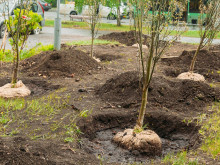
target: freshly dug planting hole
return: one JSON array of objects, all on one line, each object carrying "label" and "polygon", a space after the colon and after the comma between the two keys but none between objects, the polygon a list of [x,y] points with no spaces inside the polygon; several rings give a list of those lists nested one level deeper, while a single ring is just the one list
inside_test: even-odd
[{"label": "freshly dug planting hole", "polygon": [[88,74],[91,74],[91,71],[101,69],[101,67],[97,61],[96,61],[85,53],[79,50],[76,50],[72,48],[69,48],[71,49],[57,51],[43,52],[37,55],[27,59],[21,62],[22,68],[22,72],[27,72],[29,76],[43,76],[44,78],[49,77],[53,78],[60,77],[67,77],[80,76]]},{"label": "freshly dug planting hole", "polygon": [[156,110],[149,110],[146,115],[145,119],[145,123],[147,123],[149,129],[153,130],[160,136],[162,143],[162,152],[161,157],[153,157],[146,153],[142,153],[137,150],[127,150],[121,147],[116,143],[112,141],[112,140],[116,133],[123,131],[127,128],[133,128],[136,120],[137,113],[132,111],[122,112],[119,111],[106,114],[98,114],[94,116],[90,117],[79,122],[80,128],[84,133],[87,138],[83,139],[83,144],[82,148],[91,153],[97,155],[101,155],[107,162],[111,163],[115,162],[126,163],[137,161],[146,163],[152,159],[161,159],[165,155],[171,152],[177,152],[183,149],[190,149],[194,147],[200,143],[198,133],[198,127],[192,123],[188,124],[183,122],[183,118],[180,116],[176,116],[176,114],[172,114],[165,112],[160,111],[155,109]]},{"label": "freshly dug planting hole", "polygon": [[[173,111],[194,113],[195,112],[202,112],[207,105],[217,100],[220,100],[220,90],[211,87],[207,84],[203,82],[197,82],[189,80],[180,80],[176,79],[172,81],[163,77],[159,76],[157,77],[153,77],[149,89],[148,102],[150,103],[146,106],[151,106],[165,108],[168,110]],[[133,105],[140,105],[141,101],[141,86],[140,79],[137,72],[127,72],[119,75],[113,78],[108,80],[103,86],[99,87],[96,93],[106,102],[110,102],[114,105],[115,104],[122,107],[127,108],[131,107]]]},{"label": "freshly dug planting hole", "polygon": [[[26,78],[21,78],[22,82],[26,85],[31,92],[31,96],[38,96],[44,94],[45,96],[46,92],[48,92],[59,89],[60,86],[58,85],[53,85],[44,80],[34,79],[35,78],[30,79]],[[9,78],[0,78],[0,86],[4,86],[3,85],[11,82],[11,79]]]},{"label": "freshly dug planting hole", "polygon": [[[203,75],[207,80],[212,81],[220,81],[220,76],[218,72],[220,69],[220,55],[219,57],[220,50],[212,51],[205,50],[201,50],[198,55],[196,60],[194,72]],[[161,59],[163,63],[164,64],[170,67],[170,68],[165,69],[165,73],[167,77],[168,76],[177,77],[180,73],[187,72],[190,66],[191,62],[192,59],[195,52],[196,51],[183,51],[182,55],[178,57],[170,58],[163,58]]]}]

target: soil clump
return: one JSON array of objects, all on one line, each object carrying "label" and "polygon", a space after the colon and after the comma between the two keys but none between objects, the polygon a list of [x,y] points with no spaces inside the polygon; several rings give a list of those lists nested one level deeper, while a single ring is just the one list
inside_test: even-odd
[{"label": "soil clump", "polygon": [[64,77],[69,77],[80,76],[88,74],[91,74],[92,71],[95,70],[101,69],[101,67],[98,62],[97,62],[92,58],[85,53],[79,50],[71,49],[67,49],[69,50],[52,51],[48,52],[43,52],[37,55],[27,59],[21,62],[22,70],[24,72],[28,72],[29,77],[30,76],[43,76],[44,78],[49,77],[49,78]]}]

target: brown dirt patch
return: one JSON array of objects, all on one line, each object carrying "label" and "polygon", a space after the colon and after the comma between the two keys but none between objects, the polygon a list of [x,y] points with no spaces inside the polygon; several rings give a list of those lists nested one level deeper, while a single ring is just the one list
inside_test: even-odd
[{"label": "brown dirt patch", "polygon": [[70,48],[70,49],[65,50],[55,51],[44,52],[42,53],[25,60],[21,63],[22,68],[22,72],[28,72],[29,77],[30,76],[44,76],[52,78],[59,77],[67,77],[80,76],[88,74],[91,74],[91,71],[100,69],[101,67],[96,61],[85,53],[81,51]]},{"label": "brown dirt patch", "polygon": [[[150,164],[150,158],[135,151],[123,150],[110,140],[116,132],[121,131],[125,128],[133,128],[137,118],[140,103],[141,93],[141,86],[140,79],[135,72],[127,72],[137,70],[137,48],[128,46],[116,45],[95,45],[95,52],[96,56],[103,55],[121,56],[121,58],[114,58],[112,62],[101,62],[105,69],[97,71],[91,66],[92,74],[87,70],[83,73],[77,65],[76,74],[85,74],[80,79],[68,78],[69,72],[63,71],[59,71],[51,66],[51,69],[45,67],[44,58],[33,58],[30,62],[38,61],[36,67],[33,63],[33,69],[40,68],[42,62],[43,67],[53,79],[45,79],[37,75],[45,70],[36,70],[31,71],[31,68],[23,69],[19,77],[33,92],[32,96],[36,95],[40,98],[45,98],[49,95],[50,96],[55,87],[64,87],[65,89],[55,93],[54,97],[60,99],[60,103],[54,108],[54,112],[52,116],[37,114],[29,117],[26,112],[27,108],[17,111],[10,111],[10,116],[16,116],[5,128],[5,132],[0,128],[1,135],[10,135],[14,129],[18,131],[17,136],[25,136],[25,140],[19,142],[12,137],[0,138],[0,153],[4,155],[2,158],[0,154],[0,165],[6,162],[10,164],[25,164],[32,163],[29,158],[43,165],[46,160],[48,164],[66,164],[92,164],[96,165],[100,163],[96,158],[98,154],[109,164],[119,164],[129,162],[131,163],[136,161]],[[162,138],[163,148],[162,156],[167,153],[176,152],[182,149],[188,150],[193,148],[197,148],[200,143],[198,132],[198,128],[194,122],[190,123],[183,122],[198,116],[201,112],[210,113],[207,111],[203,111],[209,104],[220,96],[217,89],[211,88],[204,83],[197,83],[189,81],[183,81],[168,77],[163,77],[163,69],[170,67],[163,63],[156,68],[155,76],[150,87],[149,102],[144,122],[148,128],[153,130]],[[83,133],[79,141],[81,145],[77,142],[67,144],[63,144],[64,138],[68,136],[66,126],[75,123],[70,120],[76,116],[73,115],[77,115],[77,120],[82,119],[76,124]],[[181,50],[192,50],[188,44],[175,44],[166,53],[167,57],[181,55]],[[9,82],[10,72],[9,65],[5,64],[0,69],[0,84],[4,84]],[[76,47],[67,47],[59,52],[67,52],[67,54],[71,54],[77,50],[81,52],[89,52],[90,46],[78,46]],[[48,52],[44,54],[46,61],[53,63],[57,66],[61,59],[51,61],[50,56],[53,52]],[[89,109],[89,117],[80,118],[79,113]],[[211,159],[202,164],[216,164],[215,160]],[[161,163],[161,157],[157,158],[153,157],[154,162]],[[204,154],[199,154],[197,159],[209,157]],[[76,152],[66,149],[66,145],[70,145]],[[37,141],[27,140],[36,136]],[[59,100],[52,100],[55,106]],[[19,160],[17,156],[18,154],[24,161]],[[36,77],[30,77],[32,71]],[[54,71],[57,75],[50,75]],[[104,93],[96,92],[100,90]],[[49,141],[44,139],[49,137]],[[6,153],[13,156],[7,156]],[[73,108],[75,105],[78,109]]]},{"label": "brown dirt patch", "polygon": [[[220,80],[220,75],[218,72],[220,69],[220,60],[219,51],[215,51],[201,50],[198,55],[196,60],[194,72],[203,75],[207,80],[211,81],[215,81],[219,82]],[[170,67],[166,69],[165,70],[165,74],[168,76],[177,77],[180,73],[187,72],[191,63],[192,58],[195,52],[195,50],[193,51],[182,51],[184,52],[180,55],[182,56],[171,58],[163,58],[162,60],[163,64],[167,65]]]},{"label": "brown dirt patch", "polygon": [[[88,164],[87,160],[89,159],[91,164],[98,164],[98,160],[93,157],[94,156],[89,155],[84,152],[76,150],[73,146],[55,141],[51,140],[47,141],[48,140],[32,141],[31,141],[22,137],[8,137],[6,138],[0,138],[0,164],[9,165],[21,165],[25,164],[30,165],[46,165],[65,164],[69,165],[78,164],[86,165]],[[71,148],[73,147],[74,149]]]}]

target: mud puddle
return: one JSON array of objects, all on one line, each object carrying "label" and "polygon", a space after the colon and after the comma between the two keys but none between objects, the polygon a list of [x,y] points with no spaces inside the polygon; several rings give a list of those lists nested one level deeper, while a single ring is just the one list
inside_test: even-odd
[{"label": "mud puddle", "polygon": [[161,157],[151,157],[147,155],[142,153],[143,154],[140,153],[136,150],[132,151],[126,150],[122,148],[113,142],[112,141],[113,136],[118,132],[123,130],[122,129],[114,128],[112,129],[105,130],[103,131],[97,132],[95,137],[92,141],[88,141],[84,148],[91,153],[95,154],[97,158],[98,156],[108,163],[126,163],[139,162],[139,163],[151,161],[152,159],[156,159],[158,160],[163,156],[169,153],[173,153],[180,151],[180,150],[188,147],[190,143],[190,139],[181,134],[175,135],[174,135],[169,139],[161,138],[162,142],[162,148],[163,148],[162,152]]}]

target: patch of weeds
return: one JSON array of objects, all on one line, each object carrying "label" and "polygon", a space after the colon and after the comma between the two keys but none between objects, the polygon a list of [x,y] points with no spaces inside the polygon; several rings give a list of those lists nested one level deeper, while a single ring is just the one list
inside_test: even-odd
[{"label": "patch of weeds", "polygon": [[92,110],[84,110],[80,112],[79,115],[81,117],[85,118],[89,116],[92,112]]},{"label": "patch of weeds", "polygon": [[199,164],[197,159],[193,160],[191,160],[189,159],[186,151],[181,151],[183,152],[180,152],[176,154],[168,154],[163,158],[162,163],[166,164],[179,165],[197,165]]},{"label": "patch of weeds", "polygon": [[24,99],[8,99],[0,98],[0,109],[3,110],[12,110],[12,111],[16,110],[20,110],[24,108],[25,104],[25,103]]},{"label": "patch of weeds", "polygon": [[212,83],[211,83],[208,85],[212,88],[214,88],[216,86]]},{"label": "patch of weeds", "polygon": [[220,103],[218,102],[213,105],[212,108],[213,113],[209,116],[203,114],[201,117],[199,122],[202,126],[199,132],[203,137],[203,142],[201,148],[202,150],[206,152],[214,158],[220,157]]},{"label": "patch of weeds", "polygon": [[[120,43],[116,41],[112,41],[104,40],[103,40],[98,39],[94,40],[94,45],[105,45],[109,44],[114,45],[118,44],[119,46]],[[81,41],[75,41],[67,43],[65,44],[70,45],[91,45],[91,40],[83,40]]]},{"label": "patch of weeds", "polygon": [[49,116],[56,114],[62,107],[66,106],[66,102],[70,101],[69,100],[69,96],[63,97],[58,96],[56,93],[56,91],[48,96],[37,99],[33,99],[33,100],[27,102],[27,106],[26,110],[27,114],[31,115],[32,116],[38,116],[42,115]]},{"label": "patch of weeds", "polygon": [[70,137],[66,137],[64,140],[65,143],[72,142],[76,141],[75,140],[74,138]]},{"label": "patch of weeds", "polygon": [[128,62],[132,62],[133,60],[134,59],[128,58]]},{"label": "patch of weeds", "polygon": [[10,119],[8,115],[8,113],[1,112],[0,117],[0,124],[4,125],[8,123]]},{"label": "patch of weeds", "polygon": [[64,127],[66,130],[65,135],[68,136],[64,138],[64,142],[68,143],[69,142],[74,142],[79,141],[79,135],[83,134],[77,125],[75,123],[73,124],[67,125]]},{"label": "patch of weeds", "polygon": [[35,140],[41,138],[42,136],[43,135],[38,135],[35,133],[34,132],[32,136],[30,136],[31,140]]},{"label": "patch of weeds", "polygon": [[209,84],[211,88],[215,88],[218,87],[219,89],[220,85],[220,82],[213,82],[215,83],[211,83]]},{"label": "patch of weeds", "polygon": [[145,124],[143,127],[139,128],[135,127],[134,132],[135,133],[137,134],[143,131],[147,128],[148,128],[148,124]]},{"label": "patch of weeds", "polygon": [[84,133],[82,132],[81,132],[80,128],[76,125],[76,118],[83,118],[81,117],[85,118],[89,116],[92,112],[92,108],[91,110],[84,110],[82,111],[76,116],[71,119],[70,120],[70,124],[64,126],[65,131],[66,129],[65,135],[64,142],[68,143],[69,142],[76,142],[81,143],[81,140],[79,138],[80,135]]},{"label": "patch of weeds", "polygon": [[8,99],[0,98],[0,129],[0,133],[3,133],[0,135],[6,135],[6,133],[8,126],[9,123],[13,122],[14,119],[16,119],[16,112],[21,110],[25,107],[25,103],[24,99]]},{"label": "patch of weeds", "polygon": [[19,133],[18,129],[12,129],[12,130],[9,135],[9,136],[13,136],[18,134]]},{"label": "patch of weeds", "polygon": [[103,165],[104,165],[104,159],[102,155],[98,154],[97,157],[99,159],[100,163],[98,164]]}]

